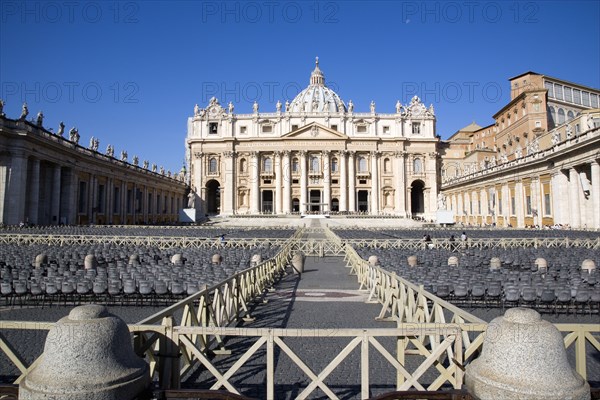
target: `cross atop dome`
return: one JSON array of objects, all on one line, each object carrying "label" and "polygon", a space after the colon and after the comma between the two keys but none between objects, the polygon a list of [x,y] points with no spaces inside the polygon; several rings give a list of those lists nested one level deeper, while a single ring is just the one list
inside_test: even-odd
[{"label": "cross atop dome", "polygon": [[324,75],[322,72],[319,68],[319,58],[317,55],[315,62],[315,68],[311,74],[310,80],[310,84],[313,85],[325,86],[325,80]]}]

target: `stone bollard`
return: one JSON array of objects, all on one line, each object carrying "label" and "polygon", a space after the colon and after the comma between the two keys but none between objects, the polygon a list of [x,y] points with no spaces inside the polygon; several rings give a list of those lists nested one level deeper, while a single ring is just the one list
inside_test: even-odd
[{"label": "stone bollard", "polygon": [[597,267],[594,261],[590,259],[586,259],[582,262],[581,266],[581,270],[590,273],[597,268]]},{"label": "stone bollard", "polygon": [[261,262],[262,264],[262,256],[259,254],[254,254],[251,259],[251,266],[255,266],[260,264]]},{"label": "stone bollard", "polygon": [[177,253],[173,255],[170,260],[172,264],[176,265],[180,265],[183,264],[183,258],[182,254],[178,253]]},{"label": "stone bollard", "polygon": [[407,261],[409,266],[412,267],[416,267],[418,262],[417,257],[417,256],[412,255],[414,256],[411,256],[407,257]]},{"label": "stone bollard", "polygon": [[369,255],[368,262],[371,266],[380,266],[380,263],[378,257],[374,255],[370,256]]},{"label": "stone bollard", "polygon": [[305,258],[303,253],[299,251],[296,251],[293,256],[291,261],[295,274],[302,274],[304,270],[304,266]]},{"label": "stone bollard", "polygon": [[151,383],[148,364],[134,353],[128,328],[123,320],[109,313],[105,306],[98,305],[87,305],[73,308],[68,316],[63,318],[49,331],[45,344],[44,352],[38,365],[29,372],[21,383],[19,389],[19,400],[131,400],[141,394]]},{"label": "stone bollard", "polygon": [[452,256],[448,258],[448,266],[458,266],[458,257],[454,256]]},{"label": "stone bollard", "polygon": [[477,400],[494,400],[498,399],[509,400],[523,399],[534,400],[553,400],[564,399],[579,400],[590,399],[590,387],[580,375],[569,366],[561,333],[549,322],[541,319],[540,314],[531,309],[521,308],[513,308],[506,311],[505,315],[491,320],[486,332],[481,355],[466,367],[465,384],[470,394]]},{"label": "stone bollard", "polygon": [[546,259],[539,257],[541,258],[536,258],[535,262],[533,263],[537,266],[537,270],[540,272],[547,272],[547,263]]},{"label": "stone bollard", "polygon": [[35,258],[34,264],[35,268],[41,268],[42,264],[46,264],[48,262],[48,258],[46,254],[42,253],[40,254],[38,254]]},{"label": "stone bollard", "polygon": [[222,260],[222,256],[221,255],[217,253],[212,256],[211,260],[213,264],[221,264]]},{"label": "stone bollard", "polygon": [[490,271],[500,270],[502,264],[500,258],[496,257],[494,257],[490,259]]},{"label": "stone bollard", "polygon": [[84,267],[86,270],[91,269],[96,269],[98,265],[97,259],[96,259],[95,255],[91,254],[87,254],[84,260]]}]

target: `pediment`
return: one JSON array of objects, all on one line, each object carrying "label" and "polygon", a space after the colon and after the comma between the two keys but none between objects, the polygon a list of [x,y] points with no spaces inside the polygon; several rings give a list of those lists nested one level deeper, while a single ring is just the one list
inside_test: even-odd
[{"label": "pediment", "polygon": [[343,134],[325,126],[313,122],[294,131],[286,134],[281,137],[287,139],[310,140],[330,140],[335,139],[344,140],[349,138]]}]

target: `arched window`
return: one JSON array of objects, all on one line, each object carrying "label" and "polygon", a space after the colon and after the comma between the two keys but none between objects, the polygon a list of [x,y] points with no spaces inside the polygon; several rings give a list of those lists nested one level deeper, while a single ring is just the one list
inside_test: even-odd
[{"label": "arched window", "polygon": [[384,166],[384,172],[386,173],[390,173],[391,171],[391,162],[389,158],[385,158],[383,168]]},{"label": "arched window", "polygon": [[554,108],[553,107],[549,107],[550,120],[549,123],[549,129],[551,129],[555,127],[557,119],[556,118],[556,112]]},{"label": "arched window", "polygon": [[366,172],[368,171],[367,164],[367,159],[363,156],[361,156],[358,161],[358,171],[361,172]]},{"label": "arched window", "polygon": [[240,160],[240,165],[239,170],[240,168],[240,173],[245,173],[247,170],[247,164],[245,159],[243,158],[241,159]]},{"label": "arched window", "polygon": [[272,159],[269,157],[268,157],[264,159],[263,170],[266,173],[272,173],[273,171]]},{"label": "arched window", "polygon": [[569,121],[573,119],[574,119],[574,113],[572,111],[568,111],[567,116],[567,121]]},{"label": "arched window", "polygon": [[338,171],[338,162],[337,158],[333,158],[331,161],[331,172],[333,173],[337,173]]},{"label": "arched window", "polygon": [[215,174],[218,172],[217,169],[217,160],[215,157],[211,157],[209,160],[209,167],[208,165],[209,173],[211,174]]},{"label": "arched window", "polygon": [[558,111],[558,123],[559,125],[564,123],[565,121],[565,111],[561,108],[559,108]]},{"label": "arched window", "polygon": [[413,172],[416,173],[422,173],[422,162],[420,158],[416,158],[413,162]]},{"label": "arched window", "polygon": [[299,162],[298,158],[293,158],[292,163],[292,172],[294,173],[298,173],[299,171]]},{"label": "arched window", "polygon": [[310,170],[313,172],[319,172],[319,161],[318,157],[313,155],[310,159]]}]

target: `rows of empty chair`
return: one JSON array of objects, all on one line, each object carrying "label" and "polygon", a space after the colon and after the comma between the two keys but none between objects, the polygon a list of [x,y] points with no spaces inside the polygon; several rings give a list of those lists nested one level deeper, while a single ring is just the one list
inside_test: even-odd
[{"label": "rows of empty chair", "polygon": [[22,227],[8,226],[0,229],[0,234],[27,234],[50,235],[84,235],[107,236],[146,236],[169,237],[217,238],[223,236],[228,239],[245,238],[289,238],[294,234],[295,230],[288,227],[276,227],[265,229],[258,227],[183,227],[147,226],[130,226],[126,227],[114,226],[98,226],[34,226]]},{"label": "rows of empty chair", "polygon": [[591,231],[569,230],[546,230],[524,229],[499,229],[501,228],[487,229],[437,228],[435,230],[421,229],[346,229],[332,228],[332,231],[342,239],[381,239],[385,240],[406,239],[421,239],[424,235],[428,235],[433,239],[449,239],[452,235],[458,241],[464,231],[468,238],[480,239],[491,238],[504,238],[508,239],[513,238],[561,238],[584,239],[596,239],[600,238],[600,232]]},{"label": "rows of empty chair", "polygon": [[5,245],[0,250],[0,292],[4,304],[39,304],[96,301],[94,302],[141,303],[172,302],[216,284],[235,274],[275,255],[279,247],[267,245],[248,249],[235,248],[203,249],[161,249],[153,247],[118,246],[111,244],[99,245],[59,246],[36,245],[30,246]]},{"label": "rows of empty chair", "polygon": [[574,311],[597,312],[600,307],[600,270],[596,267],[600,262],[600,255],[597,250],[581,248],[570,249],[550,248],[482,249],[464,249],[460,252],[440,249],[404,250],[397,249],[391,250],[361,248],[357,250],[364,259],[371,257],[371,263],[376,262],[383,268],[417,285],[423,285],[424,289],[459,306],[476,306],[492,307],[523,306],[532,307],[544,312],[570,312]]}]

